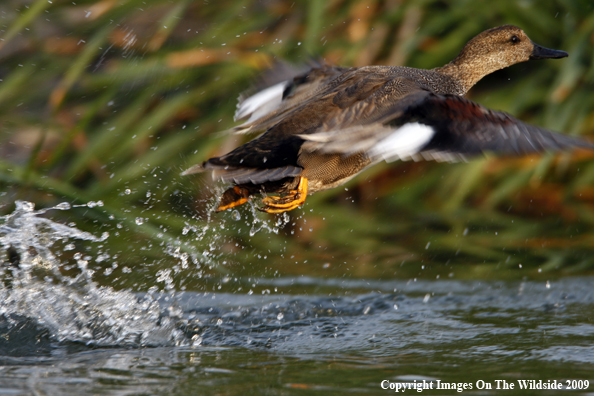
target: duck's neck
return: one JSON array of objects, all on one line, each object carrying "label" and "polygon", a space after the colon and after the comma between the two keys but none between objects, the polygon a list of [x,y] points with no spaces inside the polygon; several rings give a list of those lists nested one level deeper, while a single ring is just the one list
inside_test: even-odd
[{"label": "duck's neck", "polygon": [[453,61],[442,67],[432,69],[441,74],[451,77],[459,88],[459,94],[464,95],[479,81],[485,76],[493,72],[506,67],[506,66],[499,57],[489,56],[485,56],[485,54],[478,54],[463,50]]}]

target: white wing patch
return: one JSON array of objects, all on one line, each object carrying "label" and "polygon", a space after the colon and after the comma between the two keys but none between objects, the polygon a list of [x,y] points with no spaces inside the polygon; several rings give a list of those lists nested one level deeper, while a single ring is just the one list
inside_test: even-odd
[{"label": "white wing patch", "polygon": [[368,150],[368,154],[371,158],[378,159],[383,159],[389,162],[397,160],[402,160],[416,157],[420,150],[431,140],[435,133],[435,129],[427,125],[416,123],[408,123],[396,129],[391,133],[378,141]]},{"label": "white wing patch", "polygon": [[249,116],[248,122],[255,120],[273,111],[278,108],[282,101],[284,91],[289,81],[283,81],[260,91],[239,103],[235,115],[234,119],[237,120],[245,118]]}]

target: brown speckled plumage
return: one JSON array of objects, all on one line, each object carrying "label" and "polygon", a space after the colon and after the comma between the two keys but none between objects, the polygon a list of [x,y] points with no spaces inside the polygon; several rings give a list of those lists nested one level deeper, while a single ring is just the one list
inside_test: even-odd
[{"label": "brown speckled plumage", "polygon": [[241,96],[236,118],[247,121],[233,129],[237,133],[262,133],[257,138],[220,157],[212,158],[187,170],[184,174],[210,170],[216,178],[236,184],[223,197],[219,209],[224,210],[243,203],[256,193],[279,193],[287,196],[265,198],[265,211],[276,213],[292,209],[304,202],[306,194],[338,186],[373,164],[385,159],[422,159],[455,160],[484,151],[517,154],[575,146],[592,147],[587,143],[525,124],[505,114],[488,110],[461,97],[484,76],[496,70],[531,59],[565,57],[567,53],[547,49],[534,44],[521,29],[508,25],[485,31],[469,41],[457,57],[447,65],[430,70],[403,67],[375,66],[344,68],[322,64],[252,95]]},{"label": "brown speckled plumage", "polygon": [[[485,76],[493,72],[514,64],[526,61],[532,58],[535,49],[545,49],[533,43],[522,29],[510,25],[506,25],[487,30],[476,36],[467,43],[457,57],[451,62],[444,66],[432,70],[438,73],[452,77],[458,87],[457,95],[464,95],[473,86]],[[510,45],[506,45],[514,35],[519,41]],[[556,57],[562,57],[561,50]]]}]

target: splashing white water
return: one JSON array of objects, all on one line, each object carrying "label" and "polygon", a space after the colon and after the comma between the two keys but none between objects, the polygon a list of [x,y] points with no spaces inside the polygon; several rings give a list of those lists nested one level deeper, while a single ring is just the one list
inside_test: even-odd
[{"label": "splashing white water", "polygon": [[[216,269],[222,272],[227,272],[223,267],[227,262],[226,253],[221,251],[221,247],[226,241],[217,231],[235,227],[238,223],[249,226],[249,236],[252,237],[263,230],[271,234],[276,234],[290,223],[291,218],[286,212],[279,216],[273,217],[258,210],[259,200],[251,200],[244,206],[250,210],[243,215],[236,208],[227,215],[221,214],[213,218],[219,203],[215,200],[211,200],[208,204],[205,219],[198,225],[188,221],[181,233],[181,237],[165,246],[164,252],[177,260],[179,264],[172,267],[173,273],[177,274],[182,270],[189,268],[189,264],[193,264],[196,271],[194,275],[198,277],[204,276],[204,268]],[[167,273],[161,272],[159,276],[166,285],[170,286],[174,283]],[[219,186],[214,188],[213,195],[220,196],[223,191]],[[201,250],[194,248],[199,245]]]},{"label": "splashing white water", "polygon": [[[220,229],[247,226],[251,235],[261,231],[276,233],[289,222],[288,214],[272,218],[259,212],[253,202],[242,219],[235,216],[210,219],[213,211],[209,211],[205,222],[193,224],[189,221],[179,237],[163,244],[163,252],[177,260],[175,264],[161,267],[155,274],[148,292],[141,295],[130,290],[119,290],[98,284],[94,277],[101,275],[109,275],[114,268],[121,268],[122,274],[134,272],[131,268],[118,266],[115,261],[108,265],[117,255],[104,250],[103,244],[110,236],[104,232],[100,237],[78,229],[73,223],[63,224],[51,218],[52,211],[69,211],[76,207],[94,208],[104,206],[101,201],[76,206],[64,203],[46,209],[36,210],[33,203],[18,201],[14,212],[0,218],[0,320],[17,327],[25,321],[33,323],[49,333],[52,342],[69,343],[73,342],[96,346],[162,346],[201,345],[193,335],[203,326],[201,321],[194,323],[178,306],[183,301],[184,289],[179,281],[181,271],[187,271],[193,277],[203,278],[210,270],[226,266],[229,253],[222,247],[230,241],[221,238]],[[91,243],[100,249],[98,254],[90,253]]]},{"label": "splashing white water", "polygon": [[14,248],[20,256],[21,269],[31,265],[54,265],[57,259],[49,248],[58,240],[67,240],[72,238],[97,242],[107,239],[109,235],[105,232],[100,239],[89,233],[81,231],[76,228],[57,223],[39,216],[50,210],[69,210],[72,206],[67,203],[62,203],[54,207],[35,211],[33,203],[22,201],[16,201],[16,207],[14,212],[6,216],[0,217],[0,243],[4,249]]},{"label": "splashing white water", "polygon": [[[62,275],[60,268],[63,264],[50,249],[58,241],[84,240],[94,243],[105,241],[109,235],[105,232],[100,238],[71,226],[58,223],[40,216],[51,210],[69,210],[72,206],[65,202],[49,209],[34,210],[34,204],[17,200],[15,212],[0,218],[0,246],[11,252],[0,266],[0,317],[16,323],[15,317],[28,318],[49,331],[54,340],[60,342],[78,342],[98,346],[123,345],[180,345],[188,342],[174,325],[176,318],[171,315],[164,316],[157,300],[163,294],[154,290],[141,297],[129,291],[118,291],[108,286],[100,286],[92,280],[93,271],[89,267],[89,262],[92,258],[78,253],[74,254],[79,273],[74,277]],[[94,201],[91,206],[98,206]]]}]

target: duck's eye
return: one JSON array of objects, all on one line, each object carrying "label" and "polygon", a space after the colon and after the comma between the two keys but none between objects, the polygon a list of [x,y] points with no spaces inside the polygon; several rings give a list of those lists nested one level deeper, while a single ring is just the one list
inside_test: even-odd
[{"label": "duck's eye", "polygon": [[515,35],[511,37],[511,42],[515,44],[519,43],[520,41],[520,39],[516,36]]}]

